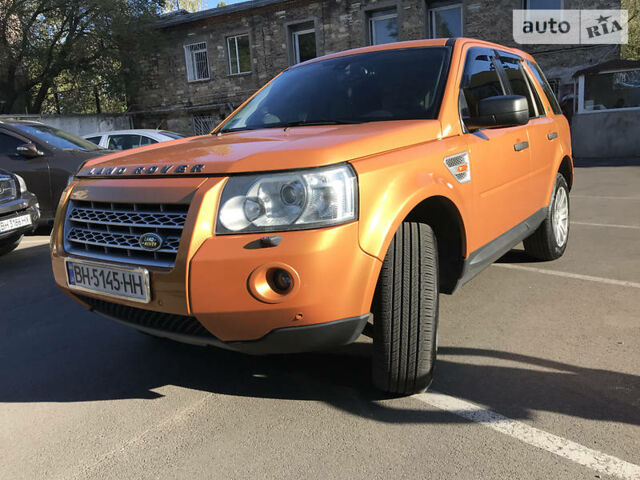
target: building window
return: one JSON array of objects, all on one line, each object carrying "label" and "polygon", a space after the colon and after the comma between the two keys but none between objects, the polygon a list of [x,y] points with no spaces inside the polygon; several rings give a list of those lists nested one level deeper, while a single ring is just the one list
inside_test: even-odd
[{"label": "building window", "polygon": [[191,118],[193,119],[194,135],[204,135],[208,134],[220,123],[221,119],[218,115],[208,114],[202,114],[200,115],[195,115]]},{"label": "building window", "polygon": [[539,10],[556,9],[563,9],[563,0],[523,0],[523,5],[524,9]]},{"label": "building window", "polygon": [[187,71],[187,77],[189,82],[210,79],[206,42],[201,42],[184,46]]},{"label": "building window", "polygon": [[463,33],[462,4],[457,4],[433,8],[429,8],[430,28],[431,38],[440,38],[461,37]]},{"label": "building window", "polygon": [[251,61],[249,35],[247,34],[228,37],[227,39],[227,43],[229,66],[229,71],[231,75],[251,72]]},{"label": "building window", "polygon": [[375,45],[396,42],[398,39],[398,25],[397,12],[395,8],[392,9],[382,10],[371,12],[369,15],[369,24],[370,44]]},{"label": "building window", "polygon": [[578,78],[579,82],[579,113],[628,108],[640,108],[640,69],[626,71],[608,72],[582,75]]},{"label": "building window", "polygon": [[294,64],[303,62],[314,58],[317,56],[316,43],[316,35],[313,21],[304,23],[290,27],[292,53],[291,51],[291,62]]}]

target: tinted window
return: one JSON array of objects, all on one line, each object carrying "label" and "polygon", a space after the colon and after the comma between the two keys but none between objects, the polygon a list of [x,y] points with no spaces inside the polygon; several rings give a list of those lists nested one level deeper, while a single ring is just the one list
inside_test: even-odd
[{"label": "tinted window", "polygon": [[493,56],[494,55],[491,50],[483,48],[471,48],[467,54],[461,85],[461,90],[464,97],[460,103],[466,103],[466,110],[463,106],[463,116],[467,116],[466,113],[470,116],[478,116],[477,106],[479,101],[485,98],[496,96],[504,95],[504,93]]},{"label": "tinted window", "polygon": [[16,148],[21,145],[25,143],[21,140],[12,136],[0,132],[0,154],[4,154],[8,155],[16,153]]},{"label": "tinted window", "polygon": [[41,141],[48,144],[53,147],[60,149],[84,150],[89,151],[100,149],[95,144],[85,139],[76,136],[72,134],[47,125],[37,125],[13,123],[12,126],[29,134]]},{"label": "tinted window", "polygon": [[[532,95],[529,84],[525,76],[523,68],[518,57],[517,57],[501,53],[500,54],[500,60],[505,72],[512,94],[523,96],[527,99],[529,111],[529,117],[532,118],[537,116],[537,111],[535,101]],[[540,114],[544,115],[544,110],[541,109]]]},{"label": "tinted window", "polygon": [[107,144],[107,148],[111,150],[125,150],[138,147],[140,146],[140,135],[124,134],[119,135],[110,135]]},{"label": "tinted window", "polygon": [[97,136],[93,137],[89,137],[85,139],[97,145],[99,145],[101,138],[100,136]]},{"label": "tinted window", "polygon": [[527,60],[529,66],[537,80],[542,87],[554,113],[555,114],[562,114],[562,111],[554,94],[542,71],[539,66],[535,63]]},{"label": "tinted window", "polygon": [[226,122],[222,131],[279,127],[294,123],[310,123],[335,122],[353,123],[410,119],[428,119],[437,117],[440,100],[440,85],[447,80],[444,76],[448,49],[439,47],[390,50],[350,55],[291,68],[276,79]]},{"label": "tinted window", "polygon": [[141,146],[153,144],[158,143],[156,140],[146,136],[141,136],[140,145]]}]

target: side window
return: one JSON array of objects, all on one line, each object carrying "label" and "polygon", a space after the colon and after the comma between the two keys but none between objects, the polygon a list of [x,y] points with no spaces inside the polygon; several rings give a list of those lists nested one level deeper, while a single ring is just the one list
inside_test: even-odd
[{"label": "side window", "polygon": [[500,51],[500,60],[509,86],[512,94],[523,96],[527,99],[529,111],[529,118],[537,117],[540,110],[540,115],[544,115],[544,110],[540,108],[536,103],[533,94],[521,63],[521,59],[512,55]]},{"label": "side window", "polygon": [[140,146],[140,135],[123,134],[121,135],[113,135],[109,137],[107,148],[113,150],[125,150],[133,148]]},{"label": "side window", "polygon": [[154,139],[146,136],[141,136],[140,146],[149,145],[153,144],[158,143],[157,140]]},{"label": "side window", "polygon": [[85,139],[97,145],[99,145],[101,137],[99,136],[95,136],[93,137],[89,137]]},{"label": "side window", "polygon": [[0,133],[0,154],[10,155],[12,154],[16,154],[16,148],[19,146],[24,144],[25,142],[15,137],[2,133]]},{"label": "side window", "polygon": [[466,108],[462,109],[464,117],[465,109],[470,116],[478,116],[477,108],[478,102],[482,99],[505,94],[497,70],[493,51],[489,49],[479,47],[475,47],[468,50],[460,89],[465,99],[460,99],[461,104],[466,103]]},{"label": "side window", "polygon": [[527,64],[528,64],[535,77],[538,82],[542,87],[554,113],[555,114],[562,114],[562,111],[554,94],[542,71],[539,66],[535,63],[527,60]]}]

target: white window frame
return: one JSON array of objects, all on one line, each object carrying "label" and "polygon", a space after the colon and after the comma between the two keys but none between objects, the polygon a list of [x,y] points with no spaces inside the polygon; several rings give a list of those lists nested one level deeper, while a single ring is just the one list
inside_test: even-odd
[{"label": "white window frame", "polygon": [[[184,45],[185,58],[187,73],[187,78],[188,82],[205,81],[210,79],[210,67],[208,57],[208,50],[206,41],[201,42],[197,42],[190,44]],[[196,62],[195,57],[196,53],[200,53],[205,52],[206,65],[207,67],[207,77],[202,77],[198,76],[199,73],[196,67]],[[201,48],[192,48],[199,46]]]},{"label": "white window frame", "polygon": [[[228,62],[229,70],[229,75],[238,75],[250,73],[252,72],[251,67],[251,44],[248,32],[243,34],[234,35],[226,37],[227,45]],[[240,68],[239,52],[238,47],[238,39],[241,37],[246,37],[249,41],[250,65],[249,64],[250,69],[246,71],[241,71]],[[232,73],[232,67],[231,49],[229,42],[233,39],[235,46],[236,57],[235,61],[238,72]]]},{"label": "white window frame", "polygon": [[[397,8],[393,8],[374,11],[369,13],[369,39],[371,45],[377,45],[375,38],[374,22],[379,21],[387,20],[393,18],[398,19],[398,13]],[[375,14],[381,11],[388,11],[391,12],[384,15],[377,15]],[[399,25],[397,22],[398,27],[399,29]]]},{"label": "white window frame", "polygon": [[[313,33],[315,38],[315,27],[301,30],[296,30],[292,31],[292,39],[293,49],[294,63],[296,64],[301,63],[300,56],[299,41],[299,37],[306,34]],[[317,41],[316,43],[316,56],[317,54]]]},{"label": "white window frame", "polygon": [[438,7],[429,8],[429,14],[430,36],[432,38],[436,38],[436,25],[434,12],[452,9],[460,9],[460,26],[461,36],[464,36],[464,18],[463,3],[455,3],[457,4],[446,5]]}]

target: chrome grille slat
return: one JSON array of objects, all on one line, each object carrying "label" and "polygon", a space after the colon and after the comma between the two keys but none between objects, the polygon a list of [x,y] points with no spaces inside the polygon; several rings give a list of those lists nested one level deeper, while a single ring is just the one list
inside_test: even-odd
[{"label": "chrome grille slat", "polygon": [[[68,206],[64,232],[65,250],[86,257],[144,265],[172,267],[179,248],[181,235],[187,215],[189,205],[179,204],[134,204],[72,200]],[[146,233],[156,233],[163,238],[162,247],[156,251],[146,250],[139,245],[140,236]]]}]

